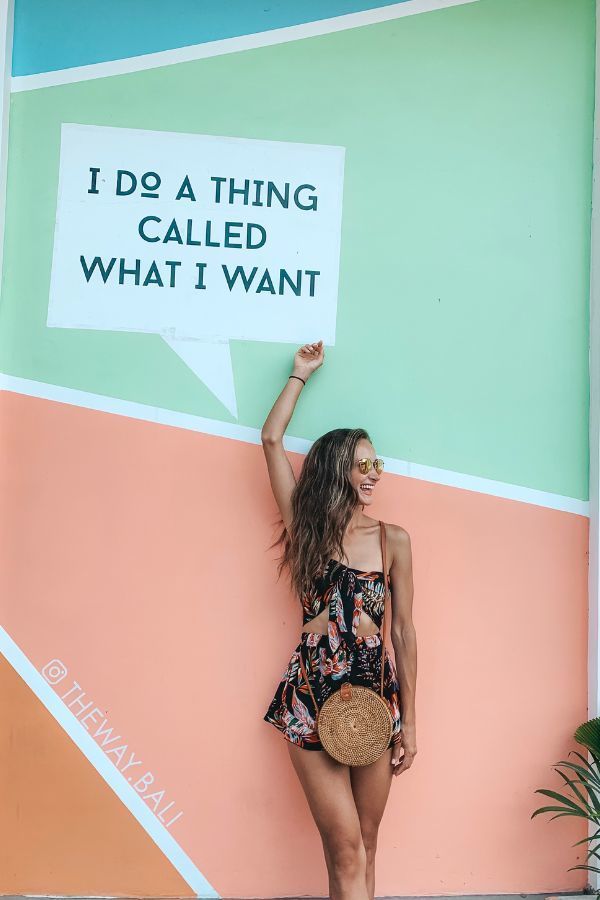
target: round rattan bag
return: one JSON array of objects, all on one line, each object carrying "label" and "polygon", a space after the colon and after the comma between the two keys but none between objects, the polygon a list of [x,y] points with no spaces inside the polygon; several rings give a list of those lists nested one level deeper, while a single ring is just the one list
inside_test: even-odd
[{"label": "round rattan bag", "polygon": [[393,719],[383,691],[385,662],[385,615],[389,588],[387,575],[385,526],[380,521],[385,595],[381,631],[381,680],[379,693],[368,687],[344,682],[338,690],[331,694],[319,709],[311,687],[301,655],[299,659],[300,667],[317,712],[317,728],[319,739],[324,749],[337,761],[352,766],[363,766],[373,763],[384,753],[390,742],[393,730]]},{"label": "round rattan bag", "polygon": [[364,766],[376,761],[384,753],[390,742],[392,736],[393,724],[391,713],[385,700],[371,688],[344,683],[340,689],[332,694],[321,707],[318,716],[318,735],[324,749],[339,762],[353,766]]}]

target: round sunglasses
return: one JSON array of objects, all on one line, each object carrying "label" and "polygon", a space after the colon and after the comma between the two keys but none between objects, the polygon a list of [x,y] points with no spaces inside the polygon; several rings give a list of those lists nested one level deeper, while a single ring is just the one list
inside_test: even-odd
[{"label": "round sunglasses", "polygon": [[356,461],[360,472],[364,475],[368,474],[373,467],[379,476],[383,471],[384,467],[384,460],[381,458],[377,458],[373,460],[369,458],[361,458]]}]

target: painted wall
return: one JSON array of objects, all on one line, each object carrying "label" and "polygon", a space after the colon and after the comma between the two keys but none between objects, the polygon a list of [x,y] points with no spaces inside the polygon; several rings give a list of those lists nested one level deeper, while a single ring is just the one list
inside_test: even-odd
[{"label": "painted wall", "polygon": [[[529,818],[541,799],[534,789],[559,784],[550,766],[573,748],[572,730],[587,717],[588,299],[595,21],[593,0],[477,0],[473,2],[335,3],[291,4],[236,4],[224,19],[221,4],[187,2],[103,4],[96,13],[70,0],[48,5],[36,0],[16,0],[0,337],[1,492],[2,696],[11,714],[4,719],[3,770],[10,766],[0,892],[41,894],[266,897],[327,894],[319,841],[279,734],[261,719],[300,632],[301,611],[276,573],[272,543],[277,516],[259,444],[259,429],[287,374],[293,346],[276,340],[229,342],[237,417],[158,334],[47,327],[62,122],[345,147],[337,326],[326,364],[304,392],[289,431],[295,466],[315,436],[335,426],[362,425],[388,463],[375,515],[408,528],[413,543],[419,664],[417,710],[419,755],[409,773],[394,782],[380,837],[377,892],[385,896],[580,890],[587,876],[567,868],[584,860],[577,823]],[[234,716],[239,742],[228,738]]]}]

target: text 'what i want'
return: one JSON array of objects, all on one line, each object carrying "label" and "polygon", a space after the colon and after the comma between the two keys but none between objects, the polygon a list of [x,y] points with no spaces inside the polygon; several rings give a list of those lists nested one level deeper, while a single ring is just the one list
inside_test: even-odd
[{"label": "text 'what i want'", "polygon": [[[84,255],[80,255],[80,264],[87,283],[101,281],[106,284],[146,287],[154,286],[175,288],[178,284],[178,273],[182,265],[181,261],[172,260],[144,262],[138,258],[128,263],[125,258],[112,257],[106,260],[96,255],[89,263]],[[219,268],[229,291],[240,290],[246,293],[268,293],[273,294],[315,297],[316,278],[321,274],[316,270],[300,269],[294,270],[236,266],[221,264]],[[195,264],[194,289],[207,290],[207,263],[199,262]]]}]

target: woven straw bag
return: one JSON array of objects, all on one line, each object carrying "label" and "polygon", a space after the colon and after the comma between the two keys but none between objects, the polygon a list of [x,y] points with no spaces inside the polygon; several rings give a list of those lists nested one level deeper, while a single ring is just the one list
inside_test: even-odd
[{"label": "woven straw bag", "polygon": [[352,766],[363,766],[373,763],[382,756],[390,742],[393,729],[393,719],[384,694],[385,646],[385,617],[389,594],[386,553],[385,525],[380,521],[380,526],[384,581],[384,609],[381,628],[381,681],[379,693],[371,688],[346,682],[325,701],[319,709],[300,653],[299,661],[303,677],[307,685],[316,710],[316,722],[319,739],[324,749],[338,762]]}]

